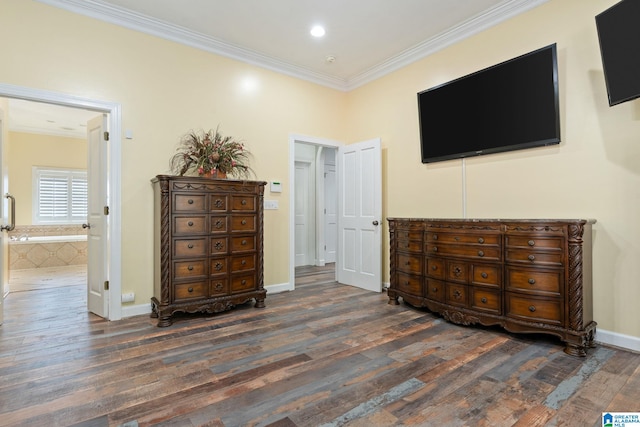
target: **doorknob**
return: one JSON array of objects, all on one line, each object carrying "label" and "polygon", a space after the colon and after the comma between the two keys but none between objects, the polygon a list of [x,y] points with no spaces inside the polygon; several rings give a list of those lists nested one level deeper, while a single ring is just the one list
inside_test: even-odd
[{"label": "doorknob", "polygon": [[9,199],[11,202],[11,220],[10,224],[5,226],[5,225],[0,226],[0,231],[10,231],[14,230],[15,226],[15,198],[11,195],[9,193],[5,193],[5,198]]},{"label": "doorknob", "polygon": [[375,226],[378,226],[379,224],[380,223],[376,220],[375,220],[371,223]]},{"label": "doorknob", "polygon": [[83,229],[90,229],[91,227],[91,225],[87,223],[83,223],[82,226]]}]

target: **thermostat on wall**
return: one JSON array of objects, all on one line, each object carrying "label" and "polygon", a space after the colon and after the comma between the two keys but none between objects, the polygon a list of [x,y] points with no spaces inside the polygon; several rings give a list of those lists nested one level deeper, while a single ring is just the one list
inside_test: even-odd
[{"label": "thermostat on wall", "polygon": [[282,186],[281,182],[277,181],[271,181],[270,186],[270,191],[273,193],[281,193],[282,191]]}]

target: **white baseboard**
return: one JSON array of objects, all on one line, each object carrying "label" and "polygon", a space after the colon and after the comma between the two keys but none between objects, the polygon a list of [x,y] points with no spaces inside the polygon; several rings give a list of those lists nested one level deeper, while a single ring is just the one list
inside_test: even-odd
[{"label": "white baseboard", "polygon": [[146,304],[130,305],[122,305],[122,314],[121,312],[123,318],[129,317],[146,314],[151,314],[151,303]]},{"label": "white baseboard", "polygon": [[293,291],[293,286],[292,286],[288,283],[283,283],[279,284],[276,284],[264,286],[267,291],[267,294],[280,293],[280,292]]},{"label": "white baseboard", "polygon": [[603,344],[610,345],[626,349],[631,351],[640,352],[640,338],[600,329],[596,329],[595,341]]}]

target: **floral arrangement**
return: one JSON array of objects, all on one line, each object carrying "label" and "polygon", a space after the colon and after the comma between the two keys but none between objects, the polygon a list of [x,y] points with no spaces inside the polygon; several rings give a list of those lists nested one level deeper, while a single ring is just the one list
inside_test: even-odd
[{"label": "floral arrangement", "polygon": [[230,136],[223,136],[217,127],[214,131],[190,131],[181,138],[176,154],[171,159],[170,166],[172,171],[181,176],[191,171],[201,176],[224,177],[228,174],[241,178],[248,178],[254,171],[247,165],[251,155],[245,148],[243,143]]}]

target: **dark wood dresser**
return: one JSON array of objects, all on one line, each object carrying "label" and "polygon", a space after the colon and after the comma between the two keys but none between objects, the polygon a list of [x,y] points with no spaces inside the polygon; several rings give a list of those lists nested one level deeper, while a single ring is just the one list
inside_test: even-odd
[{"label": "dark wood dresser", "polygon": [[255,299],[255,307],[263,307],[266,296],[263,281],[263,198],[265,182],[257,181],[222,180],[206,178],[159,175],[153,179],[155,207],[155,244],[154,295],[152,299],[152,317],[158,317],[158,326],[163,327],[171,325],[171,316],[178,312],[200,312],[215,313],[228,310],[239,304]]},{"label": "dark wood dresser", "polygon": [[398,296],[411,305],[426,308],[443,316],[446,320],[463,325],[498,325],[511,332],[553,334],[566,343],[565,352],[572,355],[585,356],[587,347],[592,347],[596,328],[592,313],[592,294],[591,237],[593,220],[481,220],[389,218],[390,242],[390,286],[388,293],[390,304],[398,304]]}]

